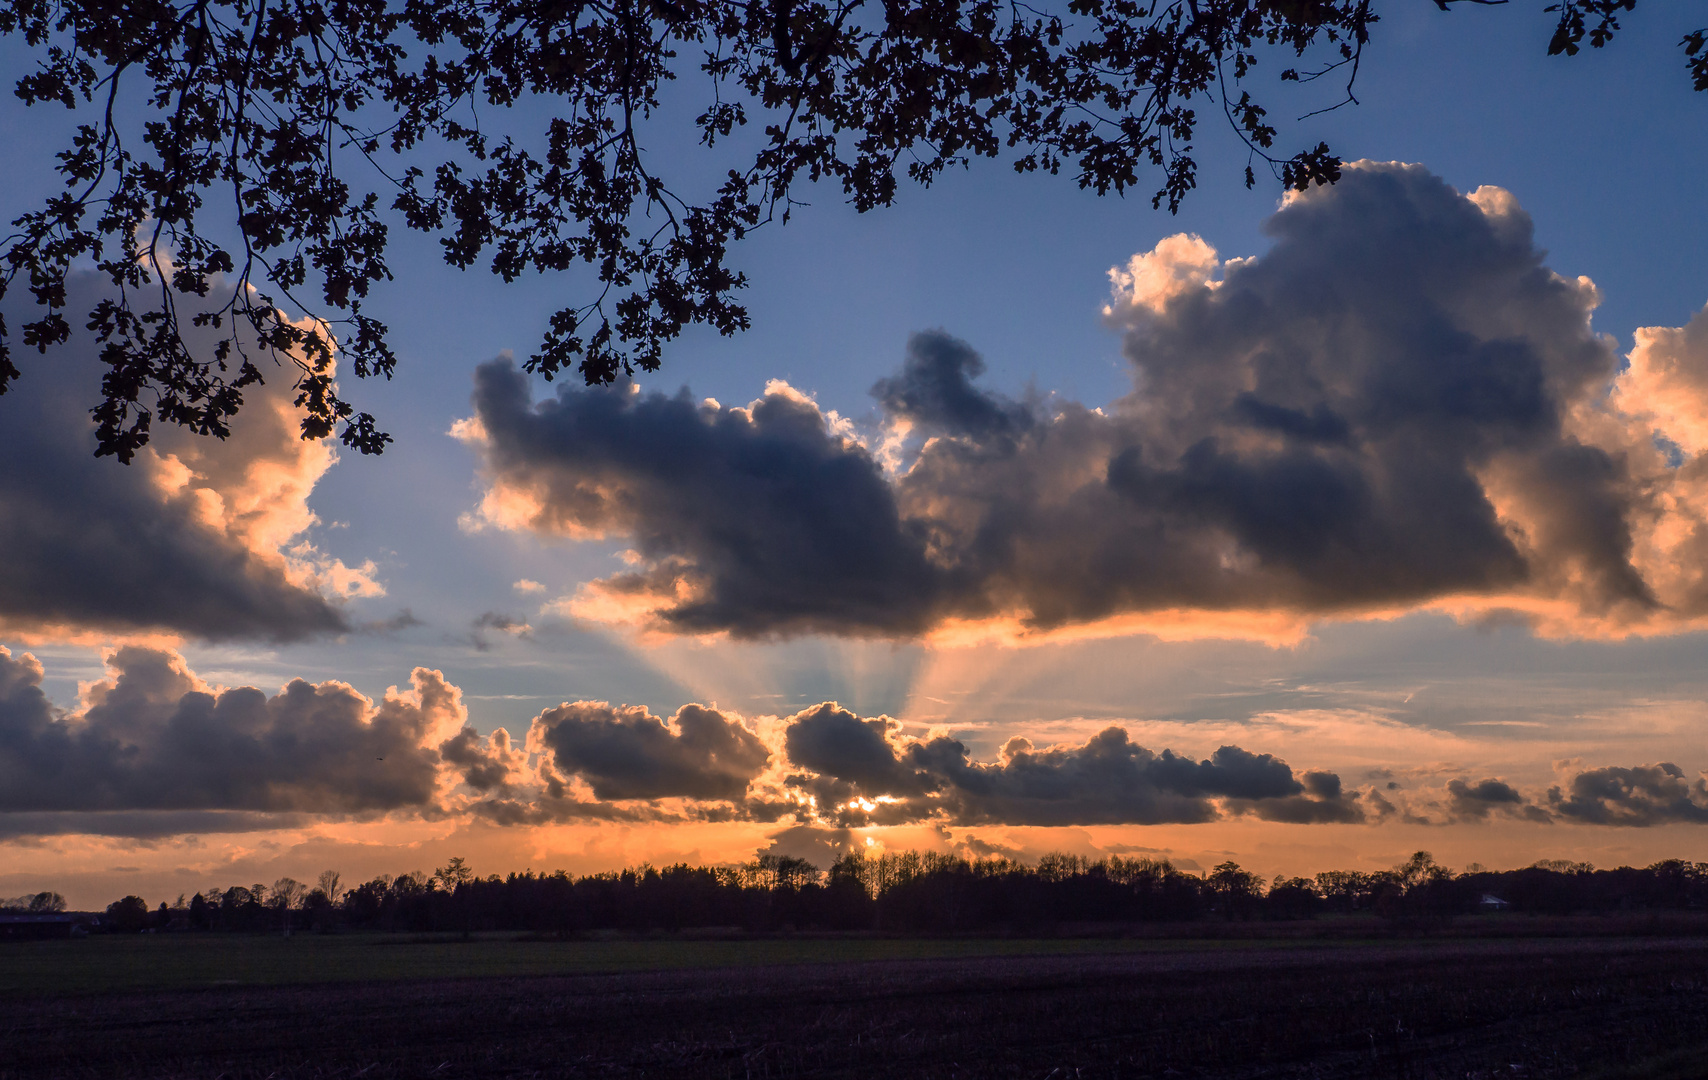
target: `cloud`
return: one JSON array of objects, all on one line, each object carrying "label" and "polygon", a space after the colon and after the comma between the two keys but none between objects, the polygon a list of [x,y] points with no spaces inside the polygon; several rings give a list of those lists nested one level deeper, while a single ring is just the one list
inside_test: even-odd
[{"label": "cloud", "polygon": [[929,773],[909,766],[896,746],[900,738],[900,723],[890,718],[863,719],[830,701],[792,716],[786,730],[784,743],[789,761],[797,767],[844,784],[850,793],[868,793],[876,795],[918,795],[935,789],[939,784]]},{"label": "cloud", "polygon": [[1163,239],[1152,251],[1133,255],[1127,266],[1109,269],[1113,301],[1103,309],[1105,318],[1122,321],[1126,312],[1142,309],[1164,314],[1172,301],[1214,284],[1213,280],[1221,269],[1221,261],[1215,248],[1193,234],[1178,234]]},{"label": "cloud", "polygon": [[1526,791],[1499,779],[1489,778],[1474,783],[1462,777],[1448,780],[1440,798],[1424,797],[1402,814],[1407,822],[1424,825],[1487,822],[1499,816],[1532,822],[1624,827],[1643,827],[1675,823],[1708,823],[1708,774],[1690,780],[1679,767],[1669,762],[1636,766],[1601,766],[1585,768],[1575,760],[1556,764],[1564,781],[1543,791]]},{"label": "cloud", "polygon": [[840,858],[858,848],[857,839],[850,829],[829,828],[798,823],[769,836],[770,844],[758,854],[803,859],[821,869],[829,867]]},{"label": "cloud", "polygon": [[1659,432],[1693,458],[1708,450],[1708,309],[1703,310],[1683,328],[1640,328],[1635,331],[1635,346],[1629,357],[1629,367],[1619,377],[1616,394],[1621,411],[1649,422],[1652,431]]},{"label": "cloud", "polygon": [[252,686],[220,690],[206,685],[171,651],[129,646],[108,654],[108,677],[85,688],[80,709],[65,712],[51,704],[41,690],[42,668],[34,658],[0,649],[0,816],[65,812],[106,815],[109,821],[150,812],[224,812],[330,814],[436,810],[442,788],[438,744],[465,728],[460,692],[437,672],[416,668],[411,692],[392,691],[376,704],[343,683],[294,680],[272,697]]},{"label": "cloud", "polygon": [[523,639],[530,638],[534,629],[524,618],[488,610],[472,620],[468,640],[478,651],[485,652],[491,650],[492,644],[484,631],[493,630]]},{"label": "cloud", "polygon": [[918,535],[898,519],[891,491],[870,455],[852,438],[829,429],[816,405],[780,383],[746,409],[636,392],[629,386],[572,391],[532,406],[527,380],[506,359],[480,366],[476,375],[476,421],[458,426],[459,435],[479,447],[488,487],[479,515],[488,524],[578,538],[629,536],[645,569],[607,579],[581,598],[572,613],[596,618],[635,608],[654,612],[660,624],[678,632],[728,631],[748,636],[818,632],[924,630],[939,584]]},{"label": "cloud", "polygon": [[1535,805],[1515,788],[1503,781],[1491,778],[1472,784],[1463,779],[1451,779],[1447,785],[1447,817],[1449,821],[1487,821],[1493,813],[1509,814],[1530,820],[1544,822],[1552,820],[1552,816],[1545,810]]},{"label": "cloud", "polygon": [[1011,437],[1030,427],[1036,419],[1029,408],[974,389],[970,382],[985,370],[984,362],[971,347],[942,332],[915,334],[909,341],[904,368],[898,376],[878,381],[871,391],[887,415],[935,432],[985,439]]},{"label": "cloud", "polygon": [[1547,269],[1525,212],[1499,188],[1461,195],[1420,167],[1361,163],[1338,184],[1292,197],[1264,228],[1274,244],[1262,257],[1222,261],[1201,239],[1175,236],[1115,273],[1107,320],[1122,332],[1136,390],[1103,410],[1049,398],[1017,402],[974,385],[983,364],[969,346],[939,331],[914,336],[901,373],[874,386],[887,426],[862,441],[853,425],[780,382],[745,408],[621,389],[560,388],[539,404],[506,360],[479,369],[473,418],[458,429],[480,456],[486,489],[478,518],[489,525],[563,537],[632,537],[636,569],[585,585],[570,606],[576,615],[662,633],[766,637],[816,633],[897,638],[1134,631],[1294,638],[1312,619],[1386,616],[1423,608],[1526,621],[1544,634],[1602,636],[1680,631],[1708,614],[1708,465],[1696,454],[1708,430],[1708,313],[1681,331],[1644,330],[1623,374],[1611,340],[1591,328],[1596,287]]},{"label": "cloud", "polygon": [[123,838],[130,841],[150,841],[182,836],[264,832],[305,827],[317,820],[309,814],[236,811],[107,811],[85,812],[43,811],[39,812],[0,812],[0,840],[16,841],[49,836],[105,836]]},{"label": "cloud", "polygon": [[476,817],[505,826],[576,820],[794,822],[799,837],[832,835],[845,847],[850,827],[880,824],[1080,825],[1210,821],[1234,814],[1297,822],[1362,821],[1361,793],[1343,791],[1336,773],[1296,773],[1281,759],[1225,745],[1202,761],[1138,746],[1118,727],[1078,744],[1037,749],[1023,737],[1009,740],[996,763],[975,762],[964,744],[950,737],[911,738],[889,717],[863,718],[829,701],[784,719],[752,721],[705,705],[685,704],[666,721],[642,707],[584,700],[541,711],[519,746],[502,727],[483,737],[470,725],[460,690],[436,671],[415,668],[412,689],[371,701],[343,683],[294,680],[271,697],[255,687],[211,688],[172,651],[129,646],[108,653],[108,677],[86,686],[77,709],[58,708],[43,694],[40,663],[0,649],[0,837],[85,832],[150,837],[186,832],[241,832],[347,816]]},{"label": "cloud", "polygon": [[1547,794],[1549,808],[1562,818],[1591,824],[1621,826],[1647,826],[1675,822],[1708,823],[1708,778],[1688,779],[1677,765],[1664,762],[1647,766],[1594,768],[1575,773],[1564,786],[1551,787]]},{"label": "cloud", "polygon": [[791,717],[784,738],[791,764],[806,771],[789,776],[788,784],[813,796],[818,815],[846,824],[889,824],[939,818],[954,824],[1063,825],[1191,823],[1215,820],[1228,813],[1293,822],[1363,821],[1358,794],[1343,792],[1336,774],[1315,771],[1298,778],[1284,761],[1229,745],[1198,762],[1165,749],[1160,754],[1133,743],[1124,728],[1111,727],[1080,744],[1037,749],[1023,736],[1009,739],[996,763],[973,762],[965,745],[944,735],[917,740],[901,736],[898,723],[888,718],[865,720],[829,702]]},{"label": "cloud", "polygon": [[524,748],[513,746],[507,729],[497,728],[483,741],[473,727],[464,726],[456,734],[438,745],[440,757],[455,768],[463,783],[473,790],[483,794],[501,794],[508,791],[513,782],[526,774],[527,754]]},{"label": "cloud", "polygon": [[669,724],[639,706],[613,707],[604,702],[578,702],[547,710],[534,719],[528,742],[549,752],[548,766],[562,774],[580,776],[599,800],[683,798],[710,800],[741,800],[750,782],[764,769],[771,755],[763,742],[733,716],[693,703],[679,708]]},{"label": "cloud", "polygon": [[404,608],[389,618],[365,622],[356,625],[355,630],[360,633],[382,636],[390,636],[411,628],[426,625],[424,621],[415,616],[410,609]]},{"label": "cloud", "polygon": [[[1010,739],[997,763],[974,762],[965,744],[946,736],[910,738],[892,717],[861,717],[829,701],[776,722],[764,720],[754,727],[735,715],[696,705],[683,706],[669,723],[638,706],[615,707],[603,702],[579,702],[544,711],[532,723],[527,746],[538,756],[537,783],[512,787],[510,796],[474,804],[472,810],[501,825],[592,819],[629,820],[796,821],[777,837],[829,838],[846,848],[851,828],[929,823],[941,825],[1057,825],[1194,823],[1243,815],[1295,823],[1363,822],[1363,793],[1343,791],[1337,774],[1321,771],[1295,772],[1274,756],[1225,745],[1203,761],[1133,745],[1126,731],[1112,727],[1082,744],[1035,749],[1025,738]],[[781,743],[779,755],[768,749],[766,737]],[[580,793],[571,789],[571,776],[586,784]]]},{"label": "cloud", "polygon": [[829,701],[786,717],[747,718],[706,705],[685,704],[667,720],[639,707],[584,700],[543,710],[520,745],[501,727],[483,737],[470,723],[460,690],[437,671],[416,667],[409,691],[390,688],[377,703],[342,683],[293,680],[277,692],[209,686],[172,651],[126,645],[107,654],[107,677],[84,686],[76,708],[59,708],[42,692],[43,669],[33,656],[0,649],[0,840],[85,833],[148,840],[177,835],[301,828],[337,818],[479,820],[504,827],[580,821],[781,823],[773,851],[821,855],[850,848],[857,828],[920,824],[936,828],[1188,824],[1247,818],[1301,825],[1375,823],[1396,815],[1415,825],[1489,821],[1497,815],[1600,827],[1708,822],[1708,777],[1688,778],[1677,765],[1573,767],[1545,794],[1527,793],[1500,779],[1450,779],[1442,795],[1397,807],[1375,787],[1348,789],[1334,770],[1296,769],[1274,755],[1225,744],[1203,758],[1140,746],[1118,725],[1079,741],[1040,747],[1021,735],[1009,738],[993,761],[975,760],[966,744],[944,733],[912,737],[890,716],[864,717]]},{"label": "cloud", "polygon": [[[15,640],[110,641],[116,636],[180,635],[210,640],[255,639],[284,642],[350,630],[337,599],[380,594],[370,564],[353,568],[319,551],[304,535],[317,522],[306,500],[337,456],[328,441],[301,441],[290,372],[262,364],[267,383],[246,389],[246,405],[225,441],[195,435],[172,424],[157,424],[151,443],[128,468],[109,458],[97,459],[89,407],[99,396],[101,367],[90,334],[79,330],[51,363],[38,367],[0,398],[0,577],[0,632]],[[105,285],[93,274],[73,275],[71,304],[89,304]]]}]

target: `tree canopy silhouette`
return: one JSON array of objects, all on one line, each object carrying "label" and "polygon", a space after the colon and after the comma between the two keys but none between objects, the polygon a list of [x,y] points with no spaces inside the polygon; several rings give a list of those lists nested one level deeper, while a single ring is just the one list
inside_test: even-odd
[{"label": "tree canopy silhouette", "polygon": [[[1175,210],[1195,185],[1199,108],[1210,105],[1249,149],[1246,184],[1264,167],[1292,189],[1336,180],[1341,162],[1325,143],[1287,155],[1251,87],[1261,54],[1282,54],[1281,82],[1344,79],[1348,102],[1377,13],[1373,0],[1071,0],[1054,8],[999,0],[0,0],[0,33],[26,41],[39,63],[15,82],[19,98],[88,114],[57,162],[64,190],[15,220],[0,266],[0,296],[22,280],[41,312],[18,327],[17,344],[44,351],[67,340],[76,316],[96,335],[106,369],[96,417],[99,454],[131,460],[157,419],[221,437],[269,359],[295,378],[305,438],[333,435],[363,452],[379,452],[391,438],[341,395],[332,377],[335,354],[359,377],[394,373],[387,326],[366,311],[370,290],[394,277],[386,254],[393,224],[438,236],[446,262],[463,269],[483,262],[503,280],[585,264],[597,278],[583,301],[556,312],[528,368],[547,377],[573,369],[591,384],[660,367],[663,345],[696,322],[730,335],[750,325],[730,248],[762,224],[789,217],[803,183],[835,183],[860,212],[891,204],[903,180],[923,185],[973,158],[1006,158],[1018,172],[1064,173],[1099,195],[1154,183],[1153,204]],[[1561,0],[1550,53],[1606,44],[1636,0]],[[649,141],[678,145],[692,131],[722,177],[702,193],[663,172]],[[91,261],[117,288],[89,312],[67,312],[67,276]],[[1697,89],[1708,89],[1708,28],[1681,42]],[[8,327],[0,321],[0,393],[19,377]],[[490,120],[525,105],[525,117],[549,114],[537,139],[521,138],[522,119]],[[699,79],[700,97],[666,87],[685,75]]]},{"label": "tree canopy silhouette", "polygon": [[1230,860],[1200,876],[1180,870],[1164,859],[1049,853],[1032,866],[1005,858],[974,858],[918,851],[851,852],[838,856],[826,872],[803,859],[767,853],[739,866],[639,866],[573,878],[565,872],[479,876],[459,858],[435,874],[383,875],[341,893],[237,887],[204,891],[150,916],[146,903],[133,896],[109,905],[107,929],[133,933],[150,926],[276,932],[292,911],[304,913],[304,926],[421,932],[522,931],[559,936],[613,930],[637,933],[720,927],[767,933],[791,929],[917,933],[1051,932],[1057,926],[1113,931],[1118,924],[1302,920],[1324,915],[1370,914],[1400,925],[1436,923],[1488,909],[1482,898],[1495,895],[1502,910],[1537,915],[1699,912],[1708,904],[1708,863],[1668,859],[1643,868],[1596,869],[1587,863],[1546,860],[1525,868],[1496,872],[1476,865],[1457,875],[1422,850],[1389,871],[1328,871],[1311,878],[1277,876],[1270,884]]}]

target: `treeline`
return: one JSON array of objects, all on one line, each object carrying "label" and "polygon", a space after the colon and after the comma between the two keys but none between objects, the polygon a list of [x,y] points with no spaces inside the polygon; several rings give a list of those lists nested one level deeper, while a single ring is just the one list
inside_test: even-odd
[{"label": "treeline", "polygon": [[1336,871],[1267,882],[1230,861],[1201,876],[1180,871],[1165,860],[1046,855],[1036,866],[1005,859],[970,860],[927,852],[844,855],[825,871],[797,858],[765,856],[740,867],[648,866],[578,877],[559,873],[479,877],[459,858],[434,873],[385,876],[345,889],[337,872],[326,871],[312,888],[286,877],[273,884],[210,890],[152,910],[134,895],[111,904],[102,923],[109,930],[332,931],[350,929],[426,932],[517,931],[566,936],[596,931],[633,932],[733,928],[754,932],[805,930],[926,933],[1046,931],[1063,924],[1107,924],[1225,920],[1293,920],[1365,912],[1389,919],[1442,920],[1491,908],[1535,915],[1708,910],[1708,864],[1669,859],[1646,868],[1595,869],[1587,864],[1544,862],[1519,870],[1452,873],[1423,851],[1389,872]]}]

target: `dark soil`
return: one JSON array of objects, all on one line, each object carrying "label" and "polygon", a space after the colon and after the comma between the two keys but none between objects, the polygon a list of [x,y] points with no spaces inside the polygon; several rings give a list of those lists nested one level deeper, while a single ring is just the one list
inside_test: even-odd
[{"label": "dark soil", "polygon": [[880,962],[613,975],[205,990],[7,1001],[0,1010],[0,1078],[141,1077],[267,1078],[398,1077],[1024,1077],[1028,1078],[1299,1077],[1471,1078],[1575,1076],[1661,1080],[1708,1076],[1708,941],[1651,939],[1396,943],[1312,948]]}]

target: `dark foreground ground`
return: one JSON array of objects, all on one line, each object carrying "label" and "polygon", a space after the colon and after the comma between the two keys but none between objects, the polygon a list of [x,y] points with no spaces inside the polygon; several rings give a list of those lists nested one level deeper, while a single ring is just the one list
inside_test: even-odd
[{"label": "dark foreground ground", "polygon": [[338,1077],[1025,1077],[1029,1078],[1250,1077],[1515,1077],[1708,1078],[1708,940],[1651,938],[1339,944],[1280,949],[1240,947],[806,964],[631,973],[12,996],[0,1002],[0,1078],[117,1077],[329,1078]]}]

